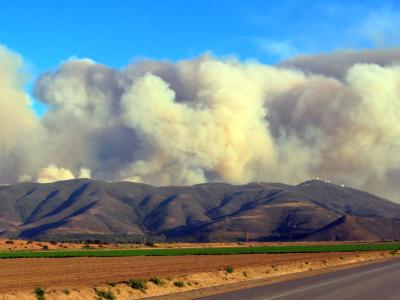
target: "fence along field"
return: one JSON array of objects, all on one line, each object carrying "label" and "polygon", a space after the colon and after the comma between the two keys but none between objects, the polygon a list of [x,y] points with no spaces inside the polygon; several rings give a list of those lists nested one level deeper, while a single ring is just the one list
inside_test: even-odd
[{"label": "fence along field", "polygon": [[221,255],[244,254],[272,254],[277,253],[281,254],[288,253],[310,253],[333,252],[375,251],[393,251],[400,250],[400,241],[393,243],[374,243],[352,244],[316,245],[265,246],[253,247],[227,247],[205,248],[189,248],[167,249],[145,249],[101,250],[63,250],[29,251],[8,251],[0,252],[0,259],[15,258],[55,258],[78,257],[109,257],[144,256],[172,256],[195,255]]}]

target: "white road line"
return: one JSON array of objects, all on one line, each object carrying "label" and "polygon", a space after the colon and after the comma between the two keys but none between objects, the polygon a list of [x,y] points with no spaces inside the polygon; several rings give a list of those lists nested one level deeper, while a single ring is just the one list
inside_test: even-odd
[{"label": "white road line", "polygon": [[305,291],[324,286],[335,283],[362,276],[368,274],[388,269],[395,267],[400,266],[400,263],[396,263],[391,265],[367,271],[366,271],[352,275],[347,276],[342,278],[318,284],[303,288],[298,289],[269,297],[265,298],[262,299],[264,300],[268,300],[277,299],[286,296],[291,295]]}]

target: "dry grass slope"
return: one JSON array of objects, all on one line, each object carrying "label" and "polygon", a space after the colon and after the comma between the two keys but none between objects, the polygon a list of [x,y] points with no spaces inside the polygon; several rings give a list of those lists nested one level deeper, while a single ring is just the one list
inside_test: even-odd
[{"label": "dry grass slope", "polygon": [[76,240],[99,239],[105,241],[144,241],[145,235],[151,244],[153,238],[174,241],[208,242],[233,241],[347,240],[389,240],[400,239],[400,205],[361,191],[316,180],[307,182],[294,186],[275,183],[254,183],[238,186],[219,183],[203,184],[185,187],[156,187],[148,185],[124,182],[112,183],[84,179],[64,181],[48,184],[25,183],[0,187],[0,236],[7,238],[15,238],[53,240]]}]

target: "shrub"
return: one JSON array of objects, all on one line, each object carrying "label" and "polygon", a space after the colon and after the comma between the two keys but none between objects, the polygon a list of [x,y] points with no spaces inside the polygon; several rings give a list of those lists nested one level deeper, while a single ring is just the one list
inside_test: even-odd
[{"label": "shrub", "polygon": [[165,282],[158,277],[156,276],[154,277],[152,277],[149,281],[153,282],[155,285],[160,286],[164,286],[165,284]]},{"label": "shrub", "polygon": [[113,292],[109,290],[110,291],[99,290],[95,289],[96,294],[99,298],[99,299],[116,300],[116,297]]},{"label": "shrub", "polygon": [[94,248],[88,244],[86,244],[82,246],[82,249],[89,250]]},{"label": "shrub", "polygon": [[70,293],[69,289],[65,289],[63,290],[64,294],[69,295]]},{"label": "shrub", "polygon": [[49,249],[48,245],[42,245],[42,249],[45,250],[49,250]]},{"label": "shrub", "polygon": [[147,284],[148,283],[144,280],[138,279],[132,279],[130,280],[129,280],[128,284],[131,288],[139,290],[143,292],[148,289]]},{"label": "shrub", "polygon": [[45,298],[45,291],[40,287],[36,287],[34,291],[35,294],[37,299],[40,300],[44,300]]},{"label": "shrub", "polygon": [[149,247],[154,247],[155,245],[153,241],[148,241],[144,244]]},{"label": "shrub", "polygon": [[175,281],[174,284],[174,286],[179,287],[180,287],[180,288],[185,286],[184,282],[182,281]]},{"label": "shrub", "polygon": [[234,271],[233,267],[231,266],[227,266],[225,270],[227,273],[233,273]]},{"label": "shrub", "polygon": [[7,244],[14,244],[14,241],[10,240],[8,240],[4,243]]}]

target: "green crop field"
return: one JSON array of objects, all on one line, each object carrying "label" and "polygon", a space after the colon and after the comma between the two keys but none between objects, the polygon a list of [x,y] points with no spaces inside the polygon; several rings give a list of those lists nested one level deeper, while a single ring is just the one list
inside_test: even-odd
[{"label": "green crop field", "polygon": [[400,243],[365,243],[363,244],[346,244],[324,245],[301,245],[279,246],[245,247],[230,247],[208,248],[190,248],[168,249],[157,249],[113,250],[65,250],[43,251],[14,251],[0,252],[0,258],[55,258],[78,257],[116,257],[139,256],[171,256],[194,255],[221,255],[244,254],[258,254],[291,253],[309,253],[332,252],[342,252],[388,250],[400,250]]}]

